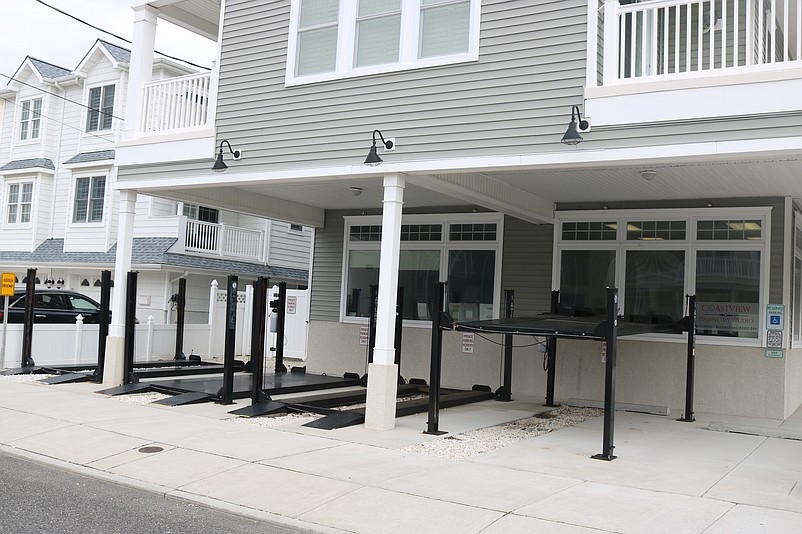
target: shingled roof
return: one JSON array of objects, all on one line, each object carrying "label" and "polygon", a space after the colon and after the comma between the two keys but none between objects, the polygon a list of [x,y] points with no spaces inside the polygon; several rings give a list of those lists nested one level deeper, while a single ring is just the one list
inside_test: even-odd
[{"label": "shingled roof", "polygon": [[73,73],[69,70],[38,59],[28,56],[28,58],[32,64],[39,72],[43,78],[49,79],[53,79],[71,75]]},{"label": "shingled roof", "polygon": [[0,172],[5,171],[19,170],[37,168],[43,168],[51,170],[56,170],[52,160],[45,158],[33,158],[31,159],[17,160],[11,161],[0,167]]},{"label": "shingled roof", "polygon": [[120,63],[130,63],[131,52],[128,50],[103,40],[98,40],[109,52],[116,61]]},{"label": "shingled roof", "polygon": [[108,150],[89,152],[80,153],[65,161],[64,164],[74,164],[108,160],[113,160],[115,157],[115,150]]}]

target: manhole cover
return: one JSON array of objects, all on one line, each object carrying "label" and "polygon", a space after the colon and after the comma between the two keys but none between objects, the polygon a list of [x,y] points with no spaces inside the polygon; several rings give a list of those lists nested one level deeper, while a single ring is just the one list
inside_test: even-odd
[{"label": "manhole cover", "polygon": [[154,453],[161,452],[164,450],[162,447],[156,446],[147,446],[139,449],[140,454],[141,453]]}]

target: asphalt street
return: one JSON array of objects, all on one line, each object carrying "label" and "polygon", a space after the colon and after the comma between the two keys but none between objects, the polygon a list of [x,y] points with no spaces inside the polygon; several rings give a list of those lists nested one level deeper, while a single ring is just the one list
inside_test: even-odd
[{"label": "asphalt street", "polygon": [[144,534],[148,533],[171,534],[185,533],[202,534],[218,534],[228,532],[243,534],[297,534],[304,532],[210,509],[200,505],[76,474],[16,457],[0,453],[0,493],[4,502],[0,508],[0,531],[19,534],[38,533],[93,533],[114,534],[131,533]]}]

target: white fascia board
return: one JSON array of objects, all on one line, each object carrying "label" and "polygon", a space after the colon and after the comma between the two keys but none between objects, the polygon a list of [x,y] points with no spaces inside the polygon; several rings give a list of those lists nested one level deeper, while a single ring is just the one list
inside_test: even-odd
[{"label": "white fascia board", "polygon": [[604,95],[602,91],[594,91],[588,88],[585,104],[586,115],[593,118],[593,128],[628,125],[637,126],[646,124],[665,123],[713,118],[746,117],[755,115],[776,114],[801,111],[799,96],[802,92],[802,77],[764,82],[689,88],[672,88],[658,91],[630,92],[594,97],[594,93]]},{"label": "white fascia board", "polygon": [[0,171],[0,176],[28,175],[33,173],[51,175],[51,176],[55,174],[54,170],[41,167],[29,167],[29,168]]},{"label": "white fascia board", "polygon": [[208,160],[210,169],[214,161],[216,145],[213,128],[203,128],[191,133],[184,131],[179,134],[167,134],[120,141],[116,146],[115,159],[119,167],[139,165],[156,164],[181,161],[202,160]]}]

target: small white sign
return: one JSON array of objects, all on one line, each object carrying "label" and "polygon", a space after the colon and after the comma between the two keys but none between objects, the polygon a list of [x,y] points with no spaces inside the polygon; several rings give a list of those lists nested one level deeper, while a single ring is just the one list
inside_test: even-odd
[{"label": "small white sign", "polygon": [[475,337],[474,333],[468,333],[462,332],[462,353],[469,354],[473,354],[474,352]]},{"label": "small white sign", "polygon": [[781,350],[766,350],[765,356],[768,358],[783,358],[783,351]]},{"label": "small white sign", "polygon": [[369,344],[369,326],[361,326],[359,332],[359,344],[366,346]]},{"label": "small white sign", "polygon": [[767,330],[784,330],[784,305],[780,304],[768,304],[766,311],[766,326]]},{"label": "small white sign", "polygon": [[297,307],[297,297],[293,296],[288,296],[286,299],[286,314],[295,314]]},{"label": "small white sign", "polygon": [[601,344],[601,362],[602,364],[606,364],[607,358],[607,346],[606,341],[602,341]]}]

